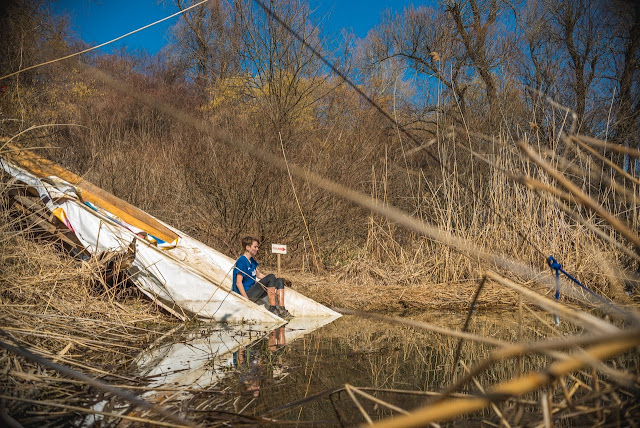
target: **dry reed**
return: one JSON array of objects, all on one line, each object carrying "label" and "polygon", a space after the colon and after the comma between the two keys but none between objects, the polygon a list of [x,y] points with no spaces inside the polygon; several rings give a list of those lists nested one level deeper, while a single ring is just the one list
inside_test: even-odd
[{"label": "dry reed", "polygon": [[21,424],[58,426],[78,423],[92,412],[91,407],[106,393],[99,388],[91,389],[86,381],[72,383],[65,374],[27,357],[22,353],[30,353],[75,372],[109,383],[135,384],[139,381],[122,374],[145,345],[157,337],[175,321],[168,315],[163,313],[134,287],[109,269],[117,269],[117,255],[106,255],[83,260],[73,257],[64,250],[63,243],[51,237],[39,224],[28,221],[23,212],[12,205],[9,195],[22,190],[16,183],[3,179],[0,213],[0,304],[2,308],[0,315],[0,364],[2,368],[0,405],[4,411],[0,418],[7,425],[19,418]]},{"label": "dry reed", "polygon": [[[290,271],[296,287],[323,303],[348,308],[406,313],[433,308],[460,308],[468,306],[478,281],[499,257],[532,266],[533,273],[522,287],[550,293],[538,284],[551,278],[544,262],[548,255],[562,255],[562,262],[569,272],[580,272],[580,279],[602,296],[626,303],[619,272],[632,279],[630,258],[600,236],[607,235],[625,247],[637,242],[638,223],[635,186],[628,186],[624,192],[610,179],[608,188],[595,180],[596,176],[572,167],[570,180],[564,179],[560,158],[550,156],[543,172],[535,169],[529,158],[538,160],[543,150],[527,151],[528,158],[515,150],[512,137],[501,136],[490,141],[454,132],[437,137],[439,170],[429,172],[440,180],[427,180],[425,170],[411,171],[419,178],[420,193],[405,181],[406,171],[395,175],[386,168],[387,158],[371,167],[369,196],[381,203],[374,209],[363,193],[348,192],[321,176],[322,169],[315,175],[296,168],[296,176],[340,196],[348,197],[372,211],[355,217],[367,226],[364,239],[345,240],[345,248],[334,248],[350,257],[337,257],[333,275],[325,280]],[[262,224],[276,220],[286,236],[300,236],[299,222],[282,220],[286,207],[258,206],[257,202],[287,196],[275,187],[264,186],[261,199],[248,194],[226,207],[225,191],[247,187],[227,179],[243,169],[245,159],[230,147],[234,137],[241,147],[255,148],[264,161],[283,166],[280,160],[251,143],[261,131],[253,135],[232,134],[218,141],[209,125],[172,107],[138,94],[138,99],[184,125],[195,127],[190,133],[198,143],[183,144],[185,136],[178,137],[151,158],[145,156],[154,145],[155,124],[153,114],[142,110],[136,122],[139,129],[109,128],[113,134],[93,130],[85,158],[123,174],[104,174],[89,165],[89,173],[99,177],[98,184],[127,194],[123,196],[143,208],[163,205],[165,188],[178,195],[196,195],[202,208],[178,196],[160,217],[178,219],[181,204],[187,207],[187,230],[204,234],[220,232],[209,224],[221,224],[223,237],[207,238],[221,241],[232,251],[232,239],[239,230],[229,231],[224,227],[248,227],[244,206],[255,206],[251,214]],[[3,270],[14,276],[2,284],[2,301],[11,311],[3,323],[13,338],[52,358],[90,370],[100,376],[114,376],[114,372],[75,361],[67,354],[78,345],[102,365],[118,366],[127,354],[121,350],[105,362],[102,352],[144,322],[167,322],[143,299],[136,303],[150,314],[140,319],[140,308],[118,300],[119,291],[101,280],[95,267],[84,265],[70,269],[68,259],[54,259],[50,247],[14,251],[28,241],[8,227],[6,236],[12,250],[2,257]],[[576,390],[560,390],[541,394],[538,416],[549,421],[555,413],[567,417],[595,413],[599,421],[613,415],[616,390],[612,384],[601,388],[600,373],[594,375],[592,388],[582,376]],[[343,231],[319,208],[327,209],[329,198],[309,190],[305,209],[317,216],[309,220],[324,234],[324,244]],[[517,291],[506,292],[491,281],[480,295],[475,308],[514,307],[519,300]],[[427,230],[426,225],[407,233],[391,220],[391,202],[404,200],[402,207],[414,210],[414,218],[427,222],[434,234],[426,237],[417,232]],[[160,171],[172,158],[205,160],[210,150],[217,154],[200,169],[185,165],[179,180],[171,180]],[[596,344],[591,359],[573,358],[572,370],[589,364],[607,376],[613,372],[596,364],[610,354]],[[7,373],[20,373],[5,380],[8,385],[30,378],[17,357],[6,355]],[[600,235],[566,215],[551,196],[562,196],[577,215],[592,220]],[[34,310],[40,316],[63,316],[66,321],[47,326],[43,333],[24,326],[31,324]],[[445,236],[481,250],[494,258],[482,259],[441,237]],[[492,396],[477,398],[472,407],[477,409],[504,398],[499,388]],[[106,333],[96,333],[96,321],[86,322],[72,318],[78,315],[110,323]],[[489,167],[476,165],[471,155],[457,148],[467,144],[471,153],[481,152]],[[262,171],[252,170],[244,175],[255,183],[269,183]],[[509,415],[500,411],[499,419],[519,423],[523,418],[516,407]],[[559,137],[551,142],[534,141],[535,146],[556,149],[567,141]],[[94,70],[92,74],[113,87],[127,90],[126,86]],[[516,282],[524,280],[518,271],[509,272],[502,264],[501,274]],[[344,390],[353,398],[364,389],[351,385]],[[70,392],[62,388],[50,393],[55,397],[70,397]],[[636,343],[618,343],[611,353],[630,348]],[[217,156],[238,160],[224,168]],[[598,196],[598,201],[583,196],[581,188]],[[589,406],[576,405],[576,391]],[[534,382],[533,388],[549,383],[547,378]],[[137,350],[133,337],[123,344]],[[567,371],[559,370],[557,376],[575,376]],[[17,388],[15,396],[20,396],[28,387]],[[218,209],[216,216],[208,215],[212,206]],[[633,416],[637,410],[624,399]],[[545,361],[551,369],[561,364]],[[599,216],[593,218],[587,209],[593,209]],[[448,416],[461,415],[450,408]],[[585,301],[575,292],[576,301]],[[82,159],[71,159],[84,166]]]}]

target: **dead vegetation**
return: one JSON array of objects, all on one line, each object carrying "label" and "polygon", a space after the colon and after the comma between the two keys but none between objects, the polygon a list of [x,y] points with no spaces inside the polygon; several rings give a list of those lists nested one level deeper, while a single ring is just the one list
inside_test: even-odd
[{"label": "dead vegetation", "polygon": [[[71,256],[63,247],[64,242],[43,236],[44,230],[35,222],[26,221],[23,212],[9,205],[9,186],[18,186],[3,181],[3,193],[0,227],[0,293],[2,336],[0,340],[4,346],[0,352],[2,403],[3,412],[0,418],[6,425],[16,424],[14,418],[19,415],[20,423],[31,426],[46,423],[51,427],[78,423],[81,417],[73,408],[89,408],[99,398],[100,390],[87,391],[86,383],[71,380],[58,370],[39,364],[19,353],[8,351],[7,346],[25,350],[49,361],[108,383],[127,383],[131,380],[119,375],[144,345],[159,335],[163,329],[175,321],[171,317],[163,313],[134,287],[124,281],[118,281],[110,270],[117,266],[116,255],[83,259]],[[50,407],[45,410],[41,407],[46,401]]]},{"label": "dead vegetation", "polygon": [[[2,283],[3,324],[5,349],[1,358],[5,365],[4,385],[10,395],[3,395],[8,411],[3,417],[10,422],[16,414],[27,425],[52,420],[61,424],[75,422],[96,412],[92,407],[104,397],[99,387],[87,392],[87,381],[69,382],[64,372],[36,363],[13,349],[15,345],[74,370],[89,373],[105,382],[136,390],[139,380],[120,376],[144,345],[160,335],[163,327],[173,322],[123,281],[109,282],[105,275],[111,256],[80,261],[61,252],[61,244],[33,241],[42,233],[5,205],[3,216]],[[376,251],[367,243],[358,256],[323,279],[307,273],[292,272],[295,286],[323,303],[348,308],[409,314],[434,308],[468,308],[474,293],[478,295],[473,308],[491,310],[516,306],[522,291],[517,284],[508,291],[498,285],[504,280],[492,273],[483,273],[492,279],[479,293],[479,278],[473,276],[483,259],[477,254],[428,239],[413,254],[390,238],[391,223],[381,222],[384,226],[370,229],[369,239],[376,242]],[[612,369],[595,362],[592,369],[593,387],[570,372],[589,367],[591,359],[605,359],[636,348],[636,332],[623,318],[621,326],[631,329],[589,339],[586,349],[590,359],[554,355],[545,372],[529,374],[533,383],[527,383],[526,377],[500,383],[489,389],[489,395],[476,398],[451,393],[472,378],[469,374],[445,392],[442,399],[391,422],[409,426],[454,417],[495,405],[504,394],[516,397],[541,387],[554,386],[535,400],[525,398],[513,399],[504,411],[493,410],[503,425],[515,425],[532,420],[523,417],[522,408],[532,408],[544,420],[589,420],[610,421],[616,418],[625,423],[634,419],[637,377],[625,370],[633,370],[633,366]],[[367,400],[388,407],[392,413],[381,413],[380,417],[402,412],[392,403],[369,395],[390,396],[401,394],[438,397],[443,393],[432,391],[388,391],[378,388],[345,385],[343,389],[333,390],[332,395],[344,393],[359,407],[362,418],[370,419]],[[460,367],[478,374],[493,363],[538,352],[536,346],[522,348],[504,343],[476,368],[460,362]],[[204,400],[210,412],[191,414],[190,420],[257,424],[261,419],[216,412],[219,400]],[[491,239],[473,239],[486,233],[471,227],[465,241],[484,243],[499,257],[523,258],[516,247],[500,252]],[[554,241],[564,228],[572,239],[584,240],[586,236],[575,234],[574,225],[563,223],[559,217],[549,216],[545,226],[557,221],[554,233],[547,235],[548,240],[562,245],[562,240]],[[141,413],[122,415],[101,411],[117,420],[128,419],[133,423],[150,423],[154,411],[165,417],[161,410],[151,406]],[[611,284],[616,284],[615,268],[610,263],[597,265],[610,272],[602,278],[601,293],[611,295]],[[550,344],[552,351],[586,339],[562,335],[564,344]],[[615,385],[601,379],[593,370],[601,370],[625,386]],[[428,259],[422,249],[433,245],[442,258]],[[581,307],[563,312],[581,324]],[[570,390],[553,380],[571,375]],[[486,341],[492,334],[486,330],[476,340]],[[594,321],[594,327],[608,329],[606,322]],[[455,331],[447,328],[444,334],[459,337]],[[447,282],[429,282],[442,277],[452,279]],[[41,406],[60,409],[43,413]],[[416,328],[431,329],[427,324],[414,324]],[[166,401],[168,408],[180,402]],[[410,323],[409,319],[400,319],[393,322]],[[179,424],[185,421],[178,419],[171,422]],[[466,399],[464,406],[456,400]]]},{"label": "dead vegetation", "polygon": [[[420,426],[490,407],[495,415],[490,423],[506,426],[530,423],[548,427],[551,423],[633,425],[637,413],[638,231],[640,227],[637,169],[637,113],[632,94],[637,88],[637,71],[625,60],[622,70],[607,70],[623,90],[605,101],[595,99],[595,92],[609,93],[602,82],[597,90],[571,84],[562,73],[546,73],[543,52],[535,52],[535,68],[523,73],[552,79],[533,91],[507,78],[499,84],[486,56],[498,51],[484,39],[461,44],[453,29],[470,38],[460,2],[451,2],[447,15],[454,25],[443,31],[442,49],[425,49],[424,62],[445,88],[419,118],[407,89],[399,122],[427,124],[412,131],[413,146],[399,124],[381,121],[376,109],[321,73],[314,59],[310,80],[291,81],[290,73],[280,73],[278,84],[318,100],[316,108],[300,97],[290,106],[263,82],[274,76],[260,75],[239,93],[234,78],[202,75],[205,86],[192,85],[166,62],[147,74],[136,72],[136,58],[127,55],[95,57],[89,66],[69,62],[42,73],[30,71],[2,90],[1,107],[14,116],[2,123],[2,131],[61,163],[95,183],[232,256],[237,252],[237,237],[250,231],[267,242],[286,240],[294,252],[285,267],[296,288],[322,303],[351,310],[409,315],[434,309],[524,310],[520,298],[533,289],[540,293],[529,296],[549,314],[559,311],[577,324],[587,321],[598,335],[588,339],[554,329],[537,311],[531,311],[541,338],[559,336],[565,344],[524,344],[522,335],[497,345],[492,354],[474,368],[472,355],[451,367],[467,383],[488,365],[556,350],[538,371],[493,385],[475,385],[477,395],[461,403],[452,399],[459,382],[446,391],[412,391],[418,395],[444,395],[444,399],[398,419],[398,424]],[[174,322],[117,275],[118,266],[127,261],[112,255],[78,260],[61,251],[65,243],[40,240],[41,229],[16,217],[15,207],[0,209],[0,296],[3,343],[27,349],[49,360],[112,383],[130,386],[138,381],[119,375],[139,350]],[[0,355],[5,423],[19,417],[22,423],[64,425],[75,421],[104,396],[100,389],[88,389],[86,381],[70,381],[59,372],[6,347]],[[410,9],[411,27],[392,26],[392,15],[378,28],[371,73],[364,85],[384,109],[396,108],[395,84],[402,74],[385,75],[386,37],[409,35],[437,15]],[[544,261],[552,254],[606,303],[564,282],[560,301],[541,299],[554,293],[553,278]],[[568,37],[572,32],[558,32],[569,20],[542,20],[526,42],[557,50],[571,39],[543,40],[549,30]],[[637,9],[628,8],[613,39],[625,42],[617,51],[638,47]],[[301,199],[298,206],[282,168],[280,147],[298,167],[293,185]],[[369,414],[356,398],[370,386],[340,385],[366,422]],[[608,129],[612,109],[615,145],[576,133]],[[24,43],[14,43],[2,62],[3,68],[18,69]],[[36,63],[42,55],[38,37],[24,39],[25,56]],[[548,91],[561,85],[560,98],[575,101],[579,115],[547,98]],[[449,79],[440,64],[475,64]],[[36,17],[22,13],[11,24],[31,28]],[[608,365],[602,362],[619,353],[629,357],[626,366]],[[601,49],[596,57],[585,51],[578,62],[602,63]],[[27,126],[52,122],[81,125],[32,129]],[[507,397],[512,406],[506,414],[493,406]],[[494,11],[474,9],[473,14],[489,14],[488,27],[496,24]],[[60,34],[40,34],[41,39],[62,44]],[[539,389],[535,400],[513,398]],[[267,37],[266,28],[251,28],[254,36]],[[486,340],[493,333],[487,329],[471,340]],[[532,420],[523,419],[524,408],[537,412]],[[571,16],[571,10],[560,8],[553,17]],[[460,338],[459,330],[438,333]],[[480,62],[467,61],[477,53]],[[396,407],[387,414],[403,414]],[[260,421],[232,419],[247,424]]]}]

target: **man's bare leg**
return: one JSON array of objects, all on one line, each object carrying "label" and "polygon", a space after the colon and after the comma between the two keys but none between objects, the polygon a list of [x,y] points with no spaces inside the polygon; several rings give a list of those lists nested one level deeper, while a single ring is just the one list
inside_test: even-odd
[{"label": "man's bare leg", "polygon": [[276,291],[275,287],[267,287],[267,294],[270,306],[276,306]]},{"label": "man's bare leg", "polygon": [[277,290],[278,302],[280,307],[285,307],[284,298],[284,289],[279,289]]}]

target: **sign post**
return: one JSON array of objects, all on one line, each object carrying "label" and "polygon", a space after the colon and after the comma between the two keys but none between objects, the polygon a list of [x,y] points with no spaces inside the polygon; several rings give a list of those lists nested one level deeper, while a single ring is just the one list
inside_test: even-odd
[{"label": "sign post", "polygon": [[281,258],[281,254],[287,254],[287,246],[282,244],[272,244],[272,252],[273,254],[277,254],[277,274],[279,278],[280,276]]}]

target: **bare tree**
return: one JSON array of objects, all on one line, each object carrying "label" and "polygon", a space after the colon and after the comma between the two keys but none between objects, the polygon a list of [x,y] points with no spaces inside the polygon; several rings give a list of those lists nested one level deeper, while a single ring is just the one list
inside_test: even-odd
[{"label": "bare tree", "polygon": [[619,142],[635,146],[640,148],[639,126],[640,110],[640,4],[636,2],[620,1],[615,4],[616,19],[614,45],[614,53],[620,60],[616,62],[615,79],[618,92],[616,114],[616,121],[614,127],[614,133]]},{"label": "bare tree", "polygon": [[602,77],[603,56],[607,53],[606,20],[603,3],[597,0],[544,0],[543,6],[538,12],[542,18],[540,31],[537,39],[532,39],[531,44],[540,46],[548,43],[552,49],[541,49],[538,55],[547,54],[553,55],[553,60],[560,64],[560,75],[557,79],[559,93],[561,102],[574,108],[581,124],[585,124],[586,116],[589,112],[588,105],[590,98],[594,96],[593,92],[595,79]]},{"label": "bare tree", "polygon": [[539,91],[546,96],[555,97],[554,91],[561,72],[561,64],[557,61],[556,46],[552,43],[550,35],[547,30],[548,25],[543,2],[531,1],[520,11],[519,21],[522,28],[521,61],[520,73],[525,84]]},{"label": "bare tree", "polygon": [[[510,53],[506,35],[512,31],[505,23],[512,15],[512,2],[504,2],[479,0],[443,1],[443,7],[438,9],[423,7],[405,9],[402,13],[394,16],[389,13],[383,16],[382,23],[369,34],[370,64],[400,57],[410,68],[437,80],[444,85],[451,105],[464,116],[471,101],[489,104],[489,114],[484,113],[481,117],[493,120],[498,118],[498,102],[500,89],[496,75],[499,67]],[[477,90],[481,85],[486,100],[479,100]]]},{"label": "bare tree", "polygon": [[495,66],[495,26],[500,9],[497,0],[484,1],[472,0],[465,1],[449,1],[445,9],[452,18],[455,25],[457,35],[464,48],[466,55],[472,63],[484,84],[490,112],[490,118],[495,119],[497,115],[498,89],[493,70]]},{"label": "bare tree", "polygon": [[[241,59],[239,52],[241,45],[241,39],[240,28],[235,9],[231,4],[223,0],[212,0],[194,10],[183,13],[183,17],[173,29],[173,33],[176,40],[175,51],[186,69],[193,69],[195,73],[195,81],[199,83],[202,89],[209,90],[219,81],[236,75],[241,68]],[[182,10],[186,7],[184,0],[174,0],[177,6]],[[214,96],[210,92],[208,96]]]},{"label": "bare tree", "polygon": [[[12,0],[3,2],[0,6],[0,77],[67,54],[69,50],[67,40],[70,35],[67,17],[53,16],[47,2],[40,0]],[[70,82],[65,73],[71,68],[69,63],[60,62],[47,66],[24,71],[0,82],[0,115],[4,118],[0,123],[0,133],[7,134],[24,128],[35,122],[47,123],[56,120],[50,116],[56,112],[49,108],[34,108],[37,104],[58,105],[60,93],[54,95],[53,89]]]},{"label": "bare tree", "polygon": [[364,64],[363,70],[368,74],[375,74],[380,64],[391,61],[400,61],[407,67],[441,83],[447,89],[445,97],[452,97],[452,105],[459,105],[463,115],[466,110],[465,94],[470,84],[465,60],[460,54],[460,46],[457,42],[451,23],[443,12],[435,9],[421,6],[417,8],[410,7],[404,10],[402,14],[393,15],[389,10],[383,14],[381,23],[369,33],[361,50]]},{"label": "bare tree", "polygon": [[[319,33],[319,29],[311,22],[309,8],[306,3],[296,0],[271,1],[267,3],[270,14],[247,0],[237,0],[236,7],[242,27],[243,46],[242,53],[243,66],[248,78],[248,94],[267,117],[276,132],[289,133],[291,126],[304,115],[322,93],[317,93],[329,77],[327,70],[301,40],[312,47],[318,52],[326,54]],[[296,32],[297,38],[289,30]],[[278,16],[279,23],[274,16]]]}]

